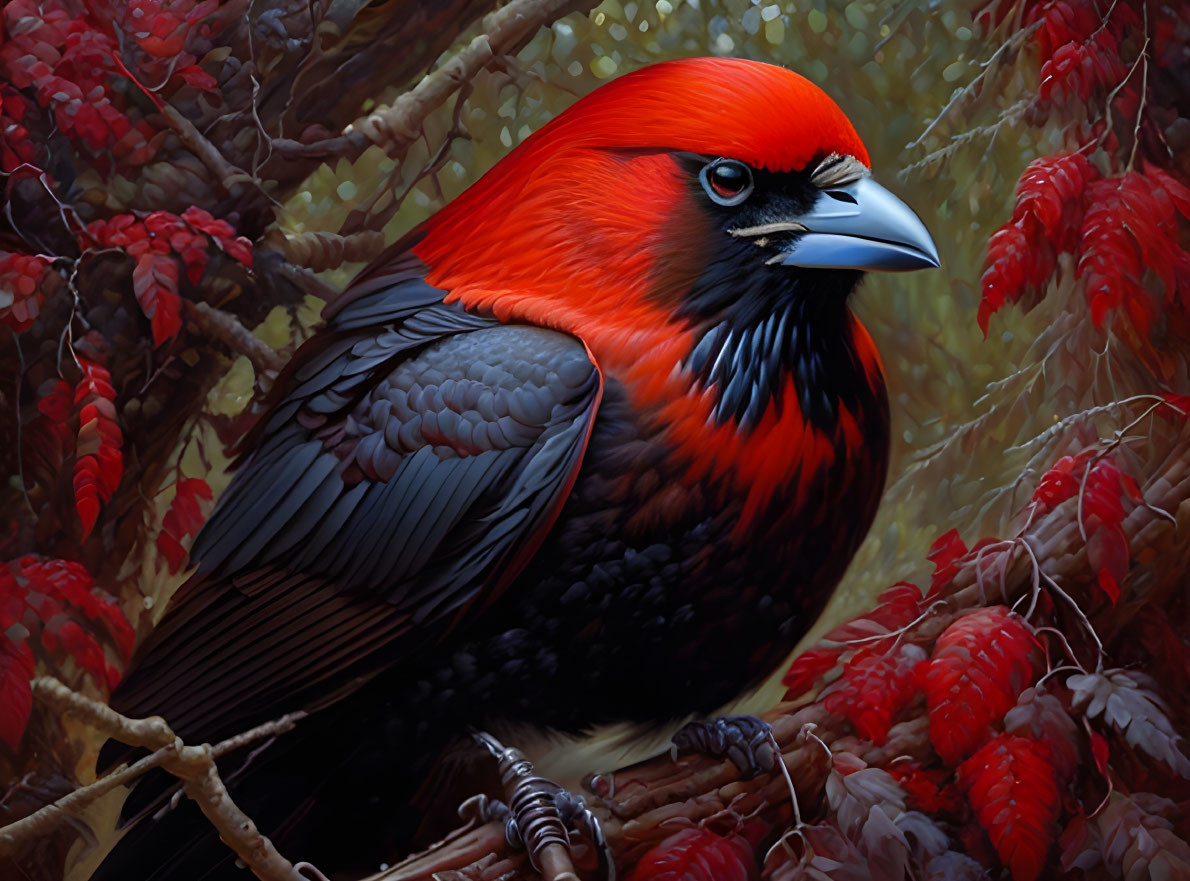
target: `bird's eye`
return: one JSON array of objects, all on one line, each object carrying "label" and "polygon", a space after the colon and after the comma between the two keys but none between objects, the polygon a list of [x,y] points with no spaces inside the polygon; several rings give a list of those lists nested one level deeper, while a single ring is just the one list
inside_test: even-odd
[{"label": "bird's eye", "polygon": [[751,169],[742,162],[726,159],[718,159],[703,167],[699,174],[700,180],[708,196],[718,204],[726,206],[735,206],[746,200],[753,190],[753,181]]}]

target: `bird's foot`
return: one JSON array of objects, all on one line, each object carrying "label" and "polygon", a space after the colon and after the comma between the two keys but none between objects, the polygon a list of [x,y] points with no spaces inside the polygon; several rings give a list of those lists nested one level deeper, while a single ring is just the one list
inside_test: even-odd
[{"label": "bird's foot", "polygon": [[769,723],[750,715],[733,715],[707,720],[695,720],[682,727],[671,739],[671,752],[675,759],[679,753],[699,753],[718,758],[729,758],[743,774],[751,777],[763,772],[773,771],[776,767],[776,758],[780,753]]},{"label": "bird's foot", "polygon": [[501,779],[509,799],[508,804],[482,796],[472,797],[460,806],[460,815],[474,816],[482,822],[497,820],[505,822],[505,837],[511,847],[526,850],[533,867],[545,877],[559,879],[574,878],[570,855],[568,828],[572,828],[588,839],[597,854],[600,872],[606,881],[615,881],[616,873],[614,856],[597,817],[588,808],[582,796],[571,793],[552,780],[535,775],[533,766],[519,750],[505,746],[489,734],[479,732],[474,738],[498,760]]}]

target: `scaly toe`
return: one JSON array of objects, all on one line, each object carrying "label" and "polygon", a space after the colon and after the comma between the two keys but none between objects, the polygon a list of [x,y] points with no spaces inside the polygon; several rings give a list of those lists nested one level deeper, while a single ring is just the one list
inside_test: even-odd
[{"label": "scaly toe", "polygon": [[729,758],[744,775],[751,776],[775,770],[778,753],[770,724],[752,715],[721,716],[711,720],[695,720],[682,727],[672,738],[673,753],[699,753],[718,758]]}]

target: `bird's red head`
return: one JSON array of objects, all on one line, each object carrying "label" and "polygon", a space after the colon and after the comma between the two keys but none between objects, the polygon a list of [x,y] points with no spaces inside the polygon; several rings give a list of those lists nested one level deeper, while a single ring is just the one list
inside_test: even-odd
[{"label": "bird's red head", "polygon": [[[867,175],[869,155],[850,121],[823,91],[799,75],[778,66],[735,59],[694,58],[654,64],[602,86],[535,133],[423,227],[413,251],[430,267],[429,280],[469,304],[590,336],[614,324],[627,333],[647,314],[665,321],[694,319],[725,307],[719,301],[692,305],[700,279],[723,252],[746,251],[744,270],[754,265],[762,276],[799,232],[793,225],[814,211],[816,198],[826,187],[854,185]],[[801,266],[826,266],[803,241]],[[785,223],[767,235],[748,235],[748,230]],[[835,235],[835,221],[823,220],[822,235]]]},{"label": "bird's red head", "polygon": [[[845,305],[865,269],[914,269],[938,263],[932,242],[916,214],[870,179],[868,153],[848,118],[826,94],[804,78],[781,67],[743,60],[699,58],[659,63],[607,83],[535,133],[405,242],[429,268],[427,280],[464,305],[501,318],[554,327],[582,337],[602,367],[626,384],[636,405],[655,413],[677,443],[703,462],[694,471],[732,467],[741,481],[792,480],[800,462],[828,454],[860,408],[859,399],[884,399],[875,349]],[[761,440],[787,438],[798,423],[806,425],[806,455],[775,455]],[[750,436],[751,453],[731,446]]]}]

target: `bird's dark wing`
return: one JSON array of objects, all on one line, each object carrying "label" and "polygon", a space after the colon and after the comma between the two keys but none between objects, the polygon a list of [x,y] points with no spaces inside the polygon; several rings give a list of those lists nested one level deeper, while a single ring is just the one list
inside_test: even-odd
[{"label": "bird's dark wing", "polygon": [[442,302],[443,293],[408,271],[351,297],[280,379],[286,390],[254,435],[254,446],[192,548],[198,571],[181,590],[112,702],[123,713],[160,713],[187,739],[225,736],[255,718],[329,701],[451,626],[469,607],[483,605],[515,577],[548,531],[576,476],[602,391],[602,377],[581,340],[537,326],[505,325]]}]

